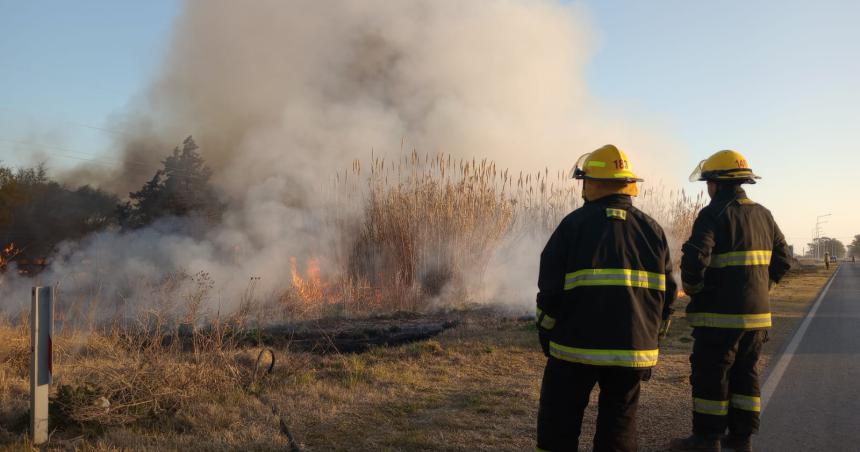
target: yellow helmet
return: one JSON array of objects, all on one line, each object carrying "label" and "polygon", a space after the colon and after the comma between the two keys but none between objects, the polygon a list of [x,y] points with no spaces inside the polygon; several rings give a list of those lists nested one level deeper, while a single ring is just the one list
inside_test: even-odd
[{"label": "yellow helmet", "polygon": [[575,179],[585,179],[624,182],[640,182],[644,180],[639,178],[633,173],[631,164],[625,152],[613,145],[608,144],[592,152],[582,155],[571,172],[571,177]]},{"label": "yellow helmet", "polygon": [[745,157],[738,152],[731,150],[723,150],[714,154],[707,159],[702,160],[690,176],[689,180],[692,182],[701,181],[738,181],[742,183],[747,183],[754,184],[760,177],[754,174]]}]

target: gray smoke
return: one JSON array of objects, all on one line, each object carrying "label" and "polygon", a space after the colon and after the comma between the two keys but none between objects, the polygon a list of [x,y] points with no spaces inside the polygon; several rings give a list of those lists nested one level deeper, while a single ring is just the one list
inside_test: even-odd
[{"label": "gray smoke", "polygon": [[[98,177],[98,185],[122,194],[138,189],[165,154],[189,134],[193,134],[214,174],[213,181],[230,205],[224,223],[202,236],[189,237],[171,220],[134,234],[101,233],[79,244],[66,244],[46,280],[70,280],[70,275],[117,287],[175,269],[210,272],[226,305],[234,304],[251,275],[261,276],[265,290],[275,290],[289,272],[289,257],[315,255],[338,260],[336,236],[324,220],[328,188],[335,173],[349,168],[353,159],[367,160],[371,155],[396,156],[416,148],[421,154],[441,151],[466,158],[487,157],[515,171],[570,167],[578,156],[611,141],[628,150],[639,172],[652,181],[673,169],[679,146],[641,124],[635,124],[590,95],[585,78],[595,39],[586,12],[580,6],[548,0],[495,0],[484,2],[445,0],[346,0],[342,1],[266,0],[251,2],[212,0],[187,2],[176,23],[161,73],[132,105],[132,119],[115,125],[131,132],[118,143],[125,165],[116,173],[95,173],[88,167],[68,177]],[[541,242],[507,248],[525,254],[517,259],[494,259],[493,268],[506,277],[517,274],[498,286],[512,298],[531,300]],[[76,271],[81,262],[99,263],[95,272]]]},{"label": "gray smoke", "polygon": [[122,142],[128,169],[114,179],[114,187],[137,188],[147,175],[141,173],[138,162],[152,163],[188,134],[196,136],[223,190],[237,199],[260,180],[288,177],[305,188],[349,165],[351,158],[368,157],[372,149],[383,155],[416,148],[422,152],[443,151],[466,157],[483,156],[495,159],[500,166],[521,169],[568,167],[579,154],[611,141],[628,147],[645,172],[668,166],[668,160],[652,161],[644,157],[669,156],[669,144],[658,135],[626,123],[590,96],[584,79],[593,44],[586,14],[578,6],[543,0],[499,0],[487,2],[431,1],[303,1],[263,0],[250,4],[219,0],[188,3],[177,23],[163,72],[140,102],[137,123],[128,124],[136,134]]}]

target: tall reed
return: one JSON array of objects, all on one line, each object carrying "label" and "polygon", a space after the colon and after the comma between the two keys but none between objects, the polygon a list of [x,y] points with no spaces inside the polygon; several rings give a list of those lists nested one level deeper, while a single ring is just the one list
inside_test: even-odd
[{"label": "tall reed", "polygon": [[[362,204],[356,228],[343,228],[345,251],[343,280],[370,289],[374,302],[363,304],[376,309],[421,309],[438,299],[465,301],[473,300],[484,278],[488,263],[501,246],[525,237],[537,237],[544,241],[565,215],[581,205],[580,184],[570,180],[565,171],[511,172],[486,159],[457,159],[448,154],[422,155],[414,151],[392,161],[374,156],[366,167],[359,161],[354,161],[350,170],[339,174],[335,181],[335,193],[339,203]],[[702,196],[690,197],[682,190],[673,190],[660,185],[644,188],[637,204],[661,223],[675,248],[675,256],[702,204]],[[358,299],[340,298],[342,304],[358,303]]]}]

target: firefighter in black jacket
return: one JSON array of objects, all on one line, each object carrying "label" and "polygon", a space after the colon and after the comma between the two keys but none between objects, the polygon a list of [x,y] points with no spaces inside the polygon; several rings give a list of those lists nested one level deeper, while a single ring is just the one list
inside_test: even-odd
[{"label": "firefighter in black jacket", "polygon": [[[762,345],[767,340],[767,330],[771,325],[768,290],[785,275],[791,265],[788,245],[769,211],[748,198],[740,184],[754,183],[759,177],[754,174],[743,155],[734,151],[721,151],[702,161],[690,177],[690,181],[707,181],[711,202],[699,214],[694,224],[691,236],[682,248],[681,272],[684,289],[692,298],[687,310],[687,318],[693,328],[694,345],[691,357],[693,405],[693,436],[674,440],[671,445],[673,450],[695,450],[720,451],[721,444],[736,451],[751,451],[750,435],[758,431],[761,404],[757,367]],[[722,437],[727,427],[730,435]]]},{"label": "firefighter in black jacket", "polygon": [[635,419],[641,381],[648,379],[658,357],[658,335],[662,319],[668,319],[676,293],[668,244],[662,228],[651,218],[633,206],[631,197],[638,194],[637,179],[625,153],[610,144],[580,158],[573,172],[573,178],[583,179],[584,205],[566,216],[550,238],[541,255],[537,302],[537,319],[540,342],[548,359],[542,383],[537,430],[537,451],[577,451],[583,414],[595,383],[600,385],[599,408],[594,451],[635,451],[637,447]]}]

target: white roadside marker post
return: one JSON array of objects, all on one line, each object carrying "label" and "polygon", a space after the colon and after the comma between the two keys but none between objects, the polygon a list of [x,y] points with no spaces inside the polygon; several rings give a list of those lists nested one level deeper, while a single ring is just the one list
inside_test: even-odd
[{"label": "white roadside marker post", "polygon": [[31,316],[31,369],[30,378],[31,400],[31,418],[30,429],[33,445],[40,445],[48,441],[48,407],[49,391],[52,380],[52,345],[53,323],[53,298],[54,292],[52,287],[34,287],[32,291]]}]

